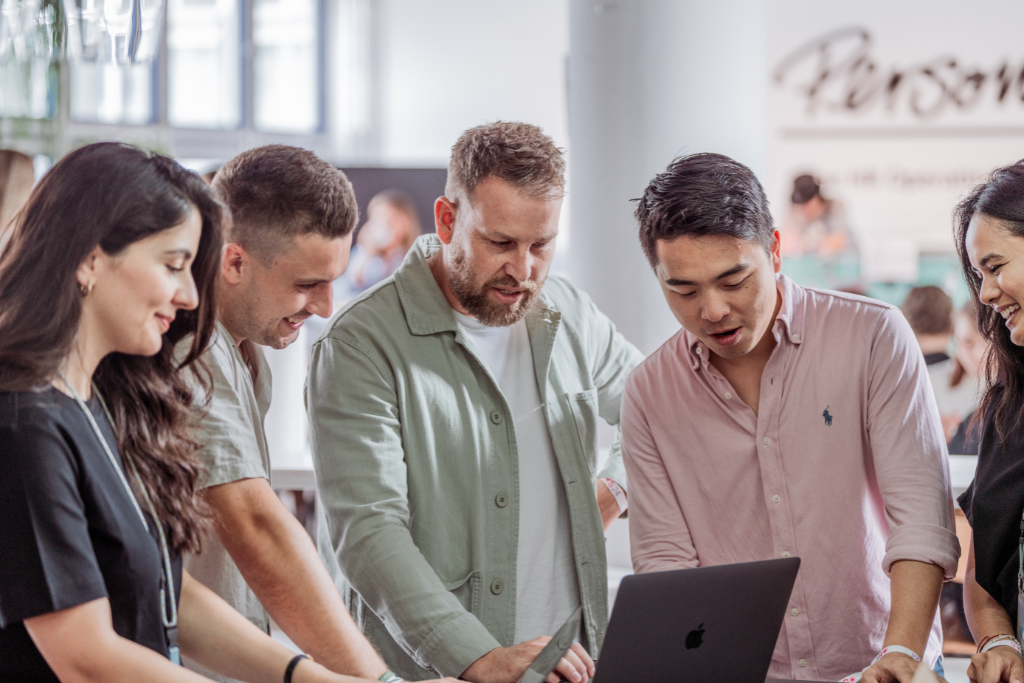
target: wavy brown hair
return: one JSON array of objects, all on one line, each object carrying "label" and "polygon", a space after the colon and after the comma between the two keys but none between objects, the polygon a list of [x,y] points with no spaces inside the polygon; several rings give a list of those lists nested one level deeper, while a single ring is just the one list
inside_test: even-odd
[{"label": "wavy brown hair", "polygon": [[957,206],[954,213],[954,236],[965,279],[975,302],[978,331],[991,344],[984,366],[988,387],[970,425],[971,430],[990,426],[981,424],[991,414],[998,439],[1002,440],[1020,424],[1024,402],[1024,348],[1014,344],[1000,314],[992,307],[980,301],[981,278],[971,265],[966,244],[968,229],[973,218],[979,214],[994,219],[1013,236],[1024,238],[1024,159],[1014,164],[994,170],[988,181],[974,188]]},{"label": "wavy brown hair", "polygon": [[[193,368],[208,394],[212,382],[199,357],[207,347],[216,323],[216,304],[223,225],[228,215],[201,178],[168,158],[118,143],[97,143],[76,150],[57,163],[37,185],[0,256],[0,391],[27,391],[49,384],[72,349],[81,317],[82,297],[75,271],[98,244],[107,255],[117,255],[136,242],[182,223],[193,206],[201,216],[202,233],[191,271],[200,300],[197,309],[178,312],[157,354],[147,357],[113,353],[102,359],[93,377],[114,418],[121,455],[136,468],[175,550],[197,552],[210,525],[208,510],[196,495],[196,483],[204,471],[196,456],[198,445],[192,437],[188,419],[194,393],[182,375]],[[177,342],[192,336],[183,358],[176,357]]]}]

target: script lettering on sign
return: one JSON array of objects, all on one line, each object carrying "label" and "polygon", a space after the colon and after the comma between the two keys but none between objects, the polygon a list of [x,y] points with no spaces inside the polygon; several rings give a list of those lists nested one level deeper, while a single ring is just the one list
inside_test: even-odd
[{"label": "script lettering on sign", "polygon": [[847,27],[815,38],[786,55],[772,72],[773,83],[778,87],[795,93],[804,99],[806,117],[819,119],[830,114],[909,116],[917,120],[929,120],[954,111],[968,111],[983,105],[1004,109],[1012,107],[1024,113],[1024,57],[1016,61],[1008,59],[986,66],[967,62],[961,56],[950,53],[942,54],[908,65],[883,64],[873,54],[874,42],[870,31],[862,27]]}]

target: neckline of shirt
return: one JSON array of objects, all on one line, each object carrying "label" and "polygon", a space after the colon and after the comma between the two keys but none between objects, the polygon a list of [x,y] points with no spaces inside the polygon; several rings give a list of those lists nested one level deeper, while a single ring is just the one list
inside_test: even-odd
[{"label": "neckline of shirt", "polygon": [[486,325],[474,317],[468,316],[452,309],[458,323],[469,332],[480,334],[498,335],[509,332],[513,326],[500,326],[498,327]]}]

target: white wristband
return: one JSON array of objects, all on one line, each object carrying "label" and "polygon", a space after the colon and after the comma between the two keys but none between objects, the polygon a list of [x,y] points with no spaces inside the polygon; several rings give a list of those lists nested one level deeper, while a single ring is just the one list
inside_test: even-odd
[{"label": "white wristband", "polygon": [[628,501],[625,493],[621,487],[616,482],[609,478],[601,478],[600,480],[605,484],[613,495],[619,507],[620,513],[625,512],[628,506]]},{"label": "white wristband", "polygon": [[917,654],[908,648],[898,645],[891,645],[880,651],[873,661],[872,665],[878,662],[883,657],[891,653],[900,653],[909,656],[919,663],[922,661],[922,658]]},{"label": "white wristband", "polygon": [[[868,668],[878,662],[884,656],[891,653],[900,653],[909,656],[919,663],[922,661],[920,656],[908,648],[897,645],[893,645],[885,648],[876,656]],[[863,671],[861,671],[842,679],[840,683],[858,683],[862,677]]]}]

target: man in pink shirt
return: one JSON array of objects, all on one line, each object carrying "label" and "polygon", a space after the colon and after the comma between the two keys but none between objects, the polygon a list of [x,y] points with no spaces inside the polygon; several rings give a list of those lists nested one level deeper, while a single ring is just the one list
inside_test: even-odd
[{"label": "man in pink shirt", "polygon": [[749,168],[721,155],[699,154],[678,159],[649,184],[637,208],[641,242],[672,310],[683,328],[631,374],[623,401],[623,453],[630,484],[630,529],[634,569],[645,572],[797,556],[803,561],[770,668],[770,678],[834,680],[863,670],[863,682],[910,682],[920,658],[941,670],[941,632],[936,608],[943,579],[954,577],[960,550],[955,533],[945,443],[924,360],[910,328],[896,307],[862,297],[800,287],[781,274],[780,243],[763,189]]}]

